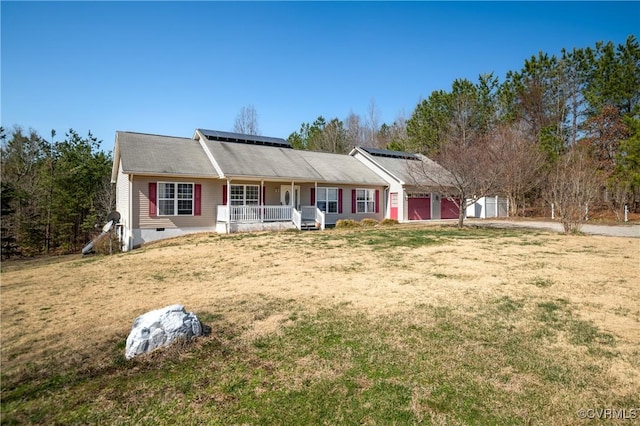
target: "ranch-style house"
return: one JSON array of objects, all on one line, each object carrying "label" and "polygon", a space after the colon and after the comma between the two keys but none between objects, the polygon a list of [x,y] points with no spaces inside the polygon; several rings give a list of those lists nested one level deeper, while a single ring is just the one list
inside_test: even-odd
[{"label": "ranch-style house", "polygon": [[175,137],[122,131],[116,132],[112,181],[116,187],[116,210],[122,215],[116,229],[125,252],[146,242],[197,232],[225,233],[274,229],[323,229],[342,219],[395,219],[401,222],[419,220],[457,218],[458,211],[454,204],[439,193],[448,181],[447,172],[440,165],[421,155],[359,147],[354,148],[348,155],[296,150],[284,139],[201,129],[196,129],[192,138]]}]

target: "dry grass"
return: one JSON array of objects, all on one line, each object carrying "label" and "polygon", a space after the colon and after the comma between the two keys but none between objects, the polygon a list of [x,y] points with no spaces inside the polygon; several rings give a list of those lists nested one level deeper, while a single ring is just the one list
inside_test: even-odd
[{"label": "dry grass", "polygon": [[[507,295],[514,299],[530,297],[562,298],[581,308],[576,313],[633,344],[640,344],[640,325],[638,240],[603,237],[568,237],[545,234],[503,239],[464,239],[407,250],[400,247],[390,252],[375,252],[368,246],[353,246],[335,230],[327,243],[316,234],[277,233],[230,236],[201,235],[158,243],[128,254],[98,258],[65,257],[48,264],[23,267],[5,263],[1,286],[2,306],[2,352],[3,370],[41,359],[44,353],[77,352],[95,340],[115,335],[126,336],[134,317],[149,310],[175,303],[182,303],[191,311],[219,312],[244,317],[250,308],[235,312],[236,304],[249,304],[258,299],[274,297],[295,300],[309,309],[344,302],[371,315],[411,309],[417,304],[446,306],[461,312],[473,311],[479,303]],[[237,318],[258,329],[266,318]],[[552,282],[549,288],[533,284],[542,277]]]},{"label": "dry grass", "polygon": [[[615,356],[595,362],[614,383],[608,391],[623,399],[640,393],[640,294],[639,241],[635,239],[555,235],[551,233],[486,230],[465,234],[446,229],[429,231],[434,236],[401,234],[422,229],[395,227],[373,238],[372,230],[337,230],[313,233],[284,232],[222,236],[203,234],[157,243],[126,254],[88,258],[72,256],[42,262],[3,262],[1,280],[2,375],[11,379],[28,369],[108,362],[103,349],[125,338],[135,317],[149,310],[178,302],[212,322],[221,318],[234,329],[238,342],[260,345],[261,339],[276,338],[291,327],[325,309],[354,313],[374,324],[394,318],[405,328],[444,323],[458,327],[468,319],[469,324],[457,331],[471,334],[475,323],[493,328],[504,322],[506,329],[535,335],[537,324],[548,324],[544,338],[551,354],[562,354],[567,363],[578,365],[593,346],[575,344],[579,335],[591,342],[610,338],[615,341]],[[283,376],[294,389],[302,389],[308,381],[327,380],[352,368],[348,356],[340,355],[339,361],[303,353]],[[495,365],[495,371],[477,373],[484,383],[505,392],[524,395],[530,387],[541,386],[531,372]],[[408,406],[415,419],[428,418],[437,423],[439,412],[424,402],[434,398],[428,389],[417,385],[411,388]],[[492,348],[471,341],[458,347],[461,357],[476,354],[485,358]],[[391,333],[380,341],[400,352],[414,344]],[[365,390],[374,386],[371,378],[361,374],[354,379]],[[390,237],[405,238],[406,244],[388,245],[380,241]],[[562,403],[569,403],[572,396],[564,394]],[[429,307],[429,315],[420,313],[423,307]],[[456,353],[451,354],[451,365],[455,365]],[[256,394],[269,390],[256,387]]]}]

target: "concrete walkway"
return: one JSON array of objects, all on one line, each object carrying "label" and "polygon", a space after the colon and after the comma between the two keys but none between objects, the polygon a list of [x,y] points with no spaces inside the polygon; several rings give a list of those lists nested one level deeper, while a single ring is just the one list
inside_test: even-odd
[{"label": "concrete walkway", "polygon": [[[522,221],[516,220],[512,221],[506,220],[482,219],[466,219],[465,224],[480,226],[484,226],[504,228],[510,228],[517,227],[528,228],[545,229],[563,233],[563,227],[559,222],[551,221]],[[581,232],[586,234],[625,237],[629,237],[640,238],[640,224],[622,225],[597,225],[588,223],[582,225]]]}]

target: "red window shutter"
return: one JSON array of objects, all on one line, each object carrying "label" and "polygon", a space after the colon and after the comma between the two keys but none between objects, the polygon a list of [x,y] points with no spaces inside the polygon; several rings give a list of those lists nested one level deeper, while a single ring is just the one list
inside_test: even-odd
[{"label": "red window shutter", "polygon": [[155,182],[149,182],[148,189],[149,195],[148,193],[149,203],[149,210],[148,212],[150,217],[156,217],[157,215],[157,208],[156,204],[157,194],[157,183]]},{"label": "red window shutter", "polygon": [[222,198],[222,205],[227,205],[227,185],[225,184],[223,185]]},{"label": "red window shutter", "polygon": [[266,188],[264,185],[262,188],[262,205],[266,205]]},{"label": "red window shutter", "polygon": [[356,206],[357,208],[356,189],[352,189],[352,214],[355,214],[357,210],[356,208]]},{"label": "red window shutter", "polygon": [[200,216],[201,214],[201,184],[195,184],[194,187],[194,215],[196,216]]},{"label": "red window shutter", "polygon": [[315,188],[312,187],[310,191],[311,191],[311,205],[314,206],[316,205],[315,192]]},{"label": "red window shutter", "polygon": [[378,213],[379,213],[380,209],[379,210],[380,192],[377,188],[375,191],[375,212]]},{"label": "red window shutter", "polygon": [[341,214],[343,213],[343,190],[344,189],[340,188],[338,190],[338,213]]}]

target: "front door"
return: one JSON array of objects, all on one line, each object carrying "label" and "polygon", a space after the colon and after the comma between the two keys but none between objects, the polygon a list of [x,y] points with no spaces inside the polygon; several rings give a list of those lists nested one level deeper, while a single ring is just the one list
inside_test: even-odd
[{"label": "front door", "polygon": [[294,206],[298,211],[300,208],[300,203],[299,199],[300,187],[298,186],[285,185],[281,185],[280,194],[280,199],[281,205],[289,205]]},{"label": "front door", "polygon": [[394,220],[398,220],[398,194],[399,193],[395,192],[394,193],[390,193],[390,218]]}]

